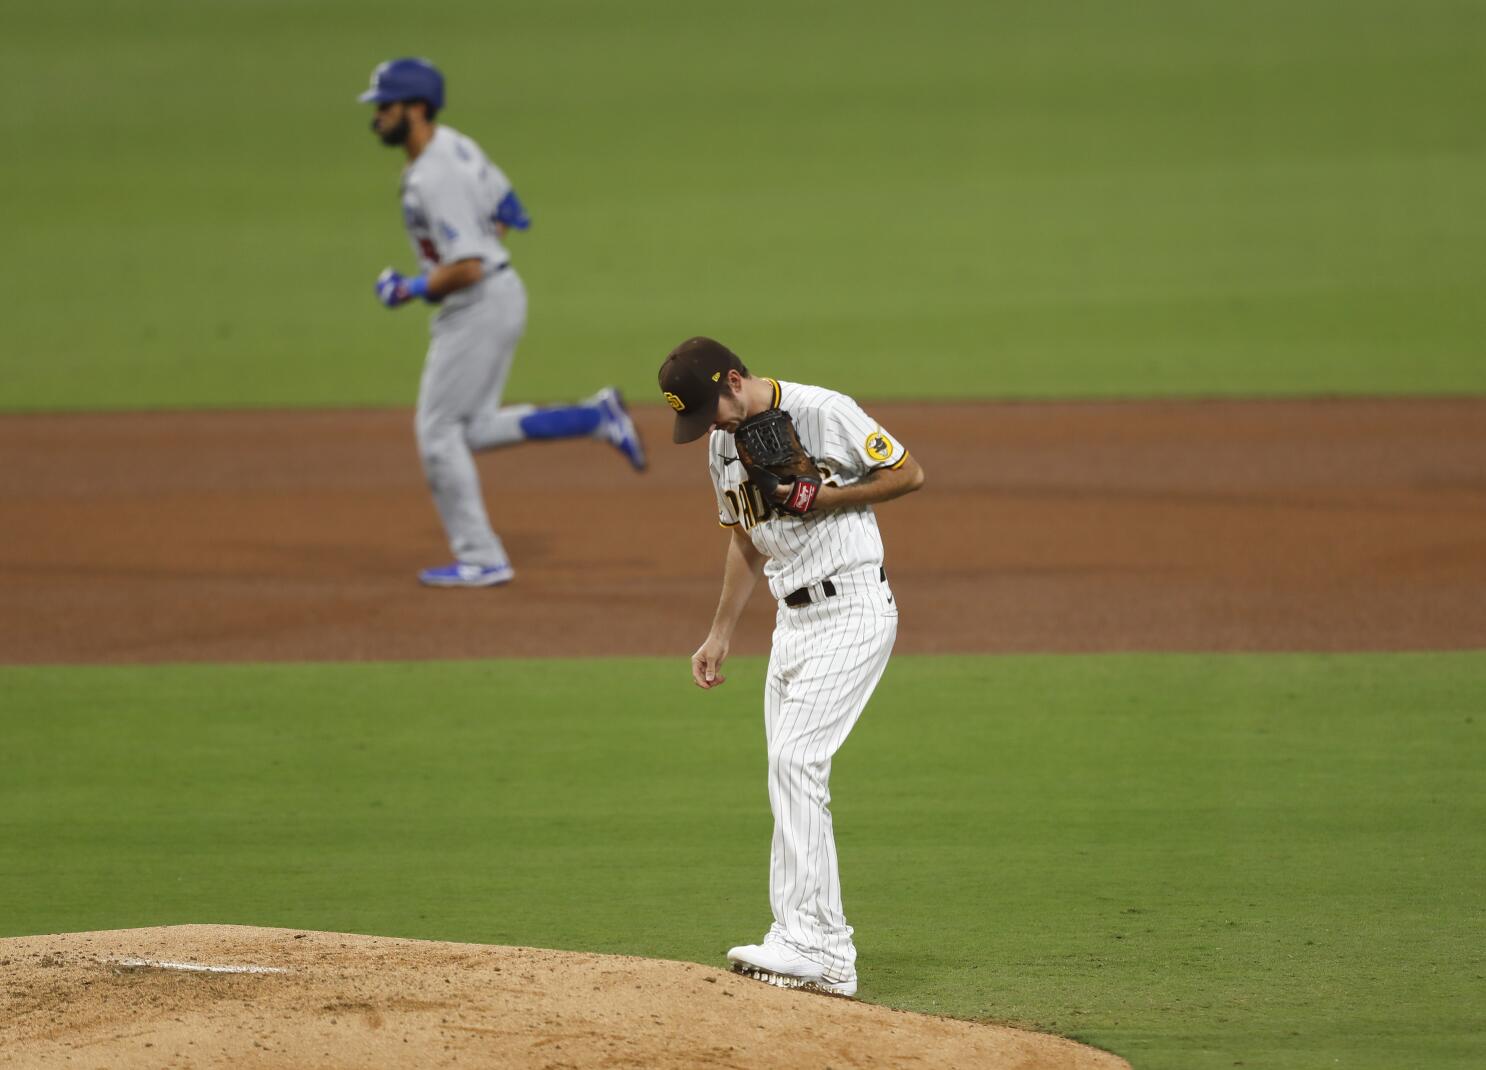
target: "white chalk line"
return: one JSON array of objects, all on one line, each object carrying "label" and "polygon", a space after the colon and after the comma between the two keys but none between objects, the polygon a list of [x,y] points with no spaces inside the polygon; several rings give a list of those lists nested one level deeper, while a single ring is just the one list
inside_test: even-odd
[{"label": "white chalk line", "polygon": [[285,968],[251,965],[226,965],[131,958],[113,960],[116,965],[128,968],[144,968],[199,972],[237,974],[273,974],[290,972]]}]

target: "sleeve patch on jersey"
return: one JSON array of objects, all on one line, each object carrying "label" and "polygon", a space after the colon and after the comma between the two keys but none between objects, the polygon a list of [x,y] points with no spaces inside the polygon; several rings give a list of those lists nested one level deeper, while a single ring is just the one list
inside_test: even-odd
[{"label": "sleeve patch on jersey", "polygon": [[886,461],[894,451],[894,445],[879,428],[867,437],[864,445],[865,451],[872,460],[879,462]]}]

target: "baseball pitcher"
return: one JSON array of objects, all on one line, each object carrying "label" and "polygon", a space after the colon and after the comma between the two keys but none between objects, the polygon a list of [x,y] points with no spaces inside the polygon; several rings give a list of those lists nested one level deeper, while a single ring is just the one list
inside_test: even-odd
[{"label": "baseball pitcher", "polygon": [[832,760],[863,711],[886,666],[897,631],[898,611],[883,567],[883,548],[872,506],[918,490],[925,477],[917,461],[849,397],[823,388],[752,376],[738,357],[719,342],[698,336],[670,352],[658,374],[663,397],[676,412],[673,441],[684,444],[708,433],[708,458],[720,523],[731,530],[718,607],[709,633],[690,661],[694,683],[705,690],[721,685],[732,633],[761,574],[778,604],[764,695],[769,797],[774,820],[769,885],[773,923],[761,943],[732,948],[727,955],[735,970],[774,984],[852,996],[857,992],[856,951],[843,909],[828,787]]},{"label": "baseball pitcher", "polygon": [[421,270],[408,277],[389,267],[376,279],[375,294],[388,309],[419,299],[437,306],[417,403],[416,434],[423,468],[456,561],[420,572],[420,582],[432,587],[489,587],[509,582],[515,574],[504,547],[488,521],[473,453],[530,440],[589,436],[615,447],[637,471],[646,468],[643,444],[617,390],[607,387],[581,403],[553,407],[501,406],[501,398],[526,321],[528,297],[503,242],[509,230],[527,230],[531,220],[504,172],[490,161],[473,140],[435,121],[444,103],[444,79],[426,59],[402,58],[378,65],[359,100],[377,106],[371,127],[385,145],[403,148],[407,158],[401,185],[402,216]]}]

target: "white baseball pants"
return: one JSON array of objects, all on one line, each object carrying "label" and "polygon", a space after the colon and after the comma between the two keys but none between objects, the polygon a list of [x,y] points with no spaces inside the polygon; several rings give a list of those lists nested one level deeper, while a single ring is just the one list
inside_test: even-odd
[{"label": "white baseball pants", "polygon": [[770,876],[770,897],[774,920],[766,942],[781,942],[824,966],[827,981],[854,980],[856,951],[843,909],[828,786],[832,760],[863,711],[887,665],[897,630],[898,612],[889,587],[875,566],[872,570],[831,578],[839,594],[822,599],[798,608],[779,606],[765,688],[765,713],[769,795],[774,821]]}]

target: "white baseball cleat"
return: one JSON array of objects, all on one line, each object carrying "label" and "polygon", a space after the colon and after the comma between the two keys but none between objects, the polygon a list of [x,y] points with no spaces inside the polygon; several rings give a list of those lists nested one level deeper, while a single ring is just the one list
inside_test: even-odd
[{"label": "white baseball cleat", "polygon": [[830,981],[823,978],[815,987],[828,994],[851,998],[855,997],[857,990],[857,980],[854,976],[844,981]]},{"label": "white baseball cleat", "polygon": [[734,972],[780,987],[812,991],[848,997],[853,997],[858,989],[855,977],[842,981],[830,981],[825,978],[823,966],[778,944],[761,945],[745,945],[733,948],[727,954]]}]

